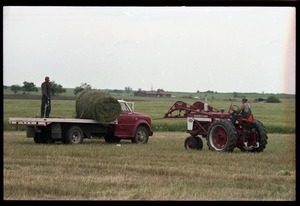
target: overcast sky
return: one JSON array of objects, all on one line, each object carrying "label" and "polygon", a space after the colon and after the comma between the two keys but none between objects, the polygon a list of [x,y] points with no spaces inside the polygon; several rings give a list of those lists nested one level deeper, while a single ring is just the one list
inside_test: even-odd
[{"label": "overcast sky", "polygon": [[128,86],[135,90],[163,89],[168,91],[194,92],[198,91],[236,92],[295,93],[295,8],[291,7],[53,7],[5,6],[3,12],[3,84],[9,86],[16,84],[23,86],[23,81],[32,82],[39,88],[45,76],[66,88],[74,88],[86,83],[97,89],[123,89]]}]

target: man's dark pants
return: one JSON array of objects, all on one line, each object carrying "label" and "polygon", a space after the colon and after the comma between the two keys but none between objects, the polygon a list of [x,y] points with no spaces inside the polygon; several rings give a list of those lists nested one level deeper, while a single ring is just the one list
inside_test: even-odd
[{"label": "man's dark pants", "polygon": [[[47,98],[49,97],[43,95],[41,101],[41,117],[49,117],[51,109],[51,102],[50,98]],[[45,106],[46,108],[46,115],[45,112]]]}]

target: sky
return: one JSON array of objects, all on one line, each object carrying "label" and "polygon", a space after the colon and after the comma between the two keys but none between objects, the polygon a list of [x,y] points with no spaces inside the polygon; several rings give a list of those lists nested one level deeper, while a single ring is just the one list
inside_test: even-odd
[{"label": "sky", "polygon": [[99,7],[5,6],[3,10],[3,85],[10,86],[16,84],[23,86],[23,81],[32,82],[39,88],[46,75],[52,80],[66,88],[74,88],[86,83],[96,89],[124,89],[128,86],[134,90],[152,90],[162,89],[166,91],[189,92],[203,91],[230,92],[283,93],[295,94],[295,26],[296,12],[295,7],[160,7]]}]

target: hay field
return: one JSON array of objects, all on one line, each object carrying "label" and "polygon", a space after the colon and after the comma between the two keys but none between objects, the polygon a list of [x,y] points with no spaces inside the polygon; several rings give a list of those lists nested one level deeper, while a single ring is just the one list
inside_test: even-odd
[{"label": "hay field", "polygon": [[4,132],[3,180],[4,186],[3,194],[4,200],[231,200],[296,201],[295,134],[270,134],[267,147],[262,154],[243,153],[236,148],[233,153],[220,153],[209,151],[206,142],[202,151],[188,151],[184,149],[183,142],[187,134],[179,132],[156,132],[146,145],[139,145],[133,144],[129,141],[121,141],[121,147],[114,144],[108,144],[102,139],[86,139],[82,145],[65,145],[60,143],[47,145],[35,144],[31,138],[26,138],[24,132],[11,132]]},{"label": "hay field", "polygon": [[[295,99],[283,99],[281,104],[271,103],[251,103],[251,107],[254,115],[254,118],[260,120],[266,127],[269,133],[295,133]],[[135,103],[135,111],[149,115],[152,119],[152,129],[155,131],[175,131],[186,132],[186,119],[157,119],[164,116],[164,115],[175,102],[179,100],[192,104],[197,100],[192,99],[170,98],[142,98],[133,97],[123,100],[134,101]],[[40,100],[9,99],[4,99],[4,113],[3,118],[4,126],[4,130],[16,130],[15,126],[8,125],[8,117],[32,117],[40,115]],[[75,105],[76,100],[52,100],[52,108],[50,116],[55,117],[73,118],[76,116]],[[225,108],[226,113],[231,103],[228,101],[208,101],[209,105],[218,108]],[[240,106],[241,102],[233,102],[233,104]],[[19,130],[25,130],[25,128],[20,127]]]},{"label": "hay field", "polygon": [[[233,153],[220,153],[209,151],[205,140],[203,151],[186,151],[183,144],[186,134],[186,119],[154,120],[164,115],[175,101],[180,100],[193,104],[194,100],[190,99],[168,99],[132,98],[128,101],[135,101],[135,111],[150,115],[152,119],[152,127],[154,134],[146,145],[139,145],[133,144],[129,141],[121,141],[121,147],[114,144],[108,144],[102,139],[85,139],[82,145],[49,144],[51,145],[35,144],[32,139],[27,139],[25,129],[20,127],[18,132],[14,126],[7,124],[8,117],[32,117],[39,114],[40,100],[12,100],[4,99],[3,168],[3,194],[4,200],[235,200],[292,201],[296,200],[295,109],[295,100],[285,100],[280,104],[251,104],[255,117],[264,123],[269,133],[268,145],[262,154],[241,153],[237,148]],[[75,117],[75,100],[53,100],[51,116]],[[231,102],[221,101],[214,101],[208,103],[216,108],[225,107],[226,112]]]}]

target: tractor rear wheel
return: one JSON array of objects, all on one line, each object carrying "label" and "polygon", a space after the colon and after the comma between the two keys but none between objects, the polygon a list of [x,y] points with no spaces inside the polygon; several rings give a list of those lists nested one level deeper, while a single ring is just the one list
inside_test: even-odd
[{"label": "tractor rear wheel", "polygon": [[255,120],[254,122],[249,124],[247,127],[247,129],[251,132],[255,132],[255,136],[257,137],[256,142],[258,143],[257,147],[250,147],[246,149],[244,148],[240,148],[241,151],[256,152],[263,152],[266,146],[268,137],[267,135],[267,131],[265,127],[262,122],[258,121],[260,120]]},{"label": "tractor rear wheel", "polygon": [[197,137],[190,136],[188,137],[187,137],[184,143],[184,145],[185,149],[190,150],[202,150],[203,146],[203,141],[199,138],[201,137],[195,136]]},{"label": "tractor rear wheel", "polygon": [[228,152],[232,152],[236,146],[238,137],[236,130],[234,126],[230,121],[221,119],[216,121],[212,123],[208,130],[207,141],[208,146],[210,150],[218,151],[221,152],[221,151]]}]

